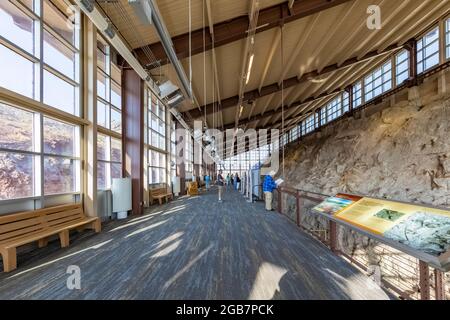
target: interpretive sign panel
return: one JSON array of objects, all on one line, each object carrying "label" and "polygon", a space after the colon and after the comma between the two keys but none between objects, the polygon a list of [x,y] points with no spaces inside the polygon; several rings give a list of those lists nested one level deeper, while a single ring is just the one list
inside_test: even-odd
[{"label": "interpretive sign panel", "polygon": [[316,212],[326,216],[331,219],[353,227],[362,231],[368,235],[372,235],[377,239],[399,249],[415,256],[420,259],[425,261],[440,269],[449,269],[450,265],[450,211],[404,203],[373,198],[342,194],[328,198],[312,209]]}]

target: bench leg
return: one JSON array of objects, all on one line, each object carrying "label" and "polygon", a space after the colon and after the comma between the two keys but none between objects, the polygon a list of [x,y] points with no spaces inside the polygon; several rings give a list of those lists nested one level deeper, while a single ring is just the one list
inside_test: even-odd
[{"label": "bench leg", "polygon": [[162,205],[162,198],[159,198],[159,204]]},{"label": "bench leg", "polygon": [[17,259],[16,248],[8,248],[10,249],[6,249],[3,251],[1,253],[3,260],[4,272],[9,272],[15,270],[17,267]]},{"label": "bench leg", "polygon": [[65,230],[61,232],[60,231],[59,236],[62,249],[63,248],[69,246],[70,240],[69,234],[69,230]]},{"label": "bench leg", "polygon": [[96,220],[92,222],[92,227],[96,233],[102,232],[101,231],[101,220],[99,219]]},{"label": "bench leg", "polygon": [[46,247],[48,243],[48,238],[44,238],[39,240],[38,241],[38,247],[41,248]]}]

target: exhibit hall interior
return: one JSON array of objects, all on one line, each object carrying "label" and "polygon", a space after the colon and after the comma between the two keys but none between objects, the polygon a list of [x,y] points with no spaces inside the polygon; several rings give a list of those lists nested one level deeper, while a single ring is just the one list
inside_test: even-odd
[{"label": "exhibit hall interior", "polygon": [[[175,316],[228,314],[281,315],[282,306],[274,300],[450,300],[450,0],[0,0],[0,300],[176,300],[166,311]],[[221,308],[210,304],[222,300]]]}]

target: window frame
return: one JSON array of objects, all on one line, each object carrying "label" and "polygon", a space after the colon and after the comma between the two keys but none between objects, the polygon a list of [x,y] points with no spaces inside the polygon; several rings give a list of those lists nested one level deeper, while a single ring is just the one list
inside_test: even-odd
[{"label": "window frame", "polygon": [[[32,63],[33,65],[33,94],[30,98],[50,108],[72,115],[76,117],[83,118],[82,93],[81,87],[83,86],[82,78],[81,51],[81,12],[70,1],[62,0],[67,6],[71,6],[75,11],[73,16],[75,20],[74,25],[74,42],[72,45],[50,26],[45,20],[43,12],[43,1],[34,2],[34,10],[32,10],[26,5],[19,1],[9,3],[33,20],[33,53],[29,52],[13,42],[0,35],[0,45]],[[71,79],[44,61],[44,32],[47,32],[68,49],[74,53],[74,79]],[[68,112],[53,105],[45,104],[44,89],[44,71],[49,73],[72,87],[74,91],[73,95],[74,99],[73,113]]]}]

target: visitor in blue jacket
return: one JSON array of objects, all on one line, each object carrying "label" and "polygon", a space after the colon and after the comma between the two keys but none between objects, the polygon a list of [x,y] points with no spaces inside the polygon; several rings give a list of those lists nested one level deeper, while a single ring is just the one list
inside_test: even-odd
[{"label": "visitor in blue jacket", "polygon": [[265,200],[265,207],[267,211],[273,211],[272,207],[273,191],[273,190],[277,188],[277,186],[274,180],[273,179],[273,174],[269,174],[265,176],[263,184],[263,189]]}]

